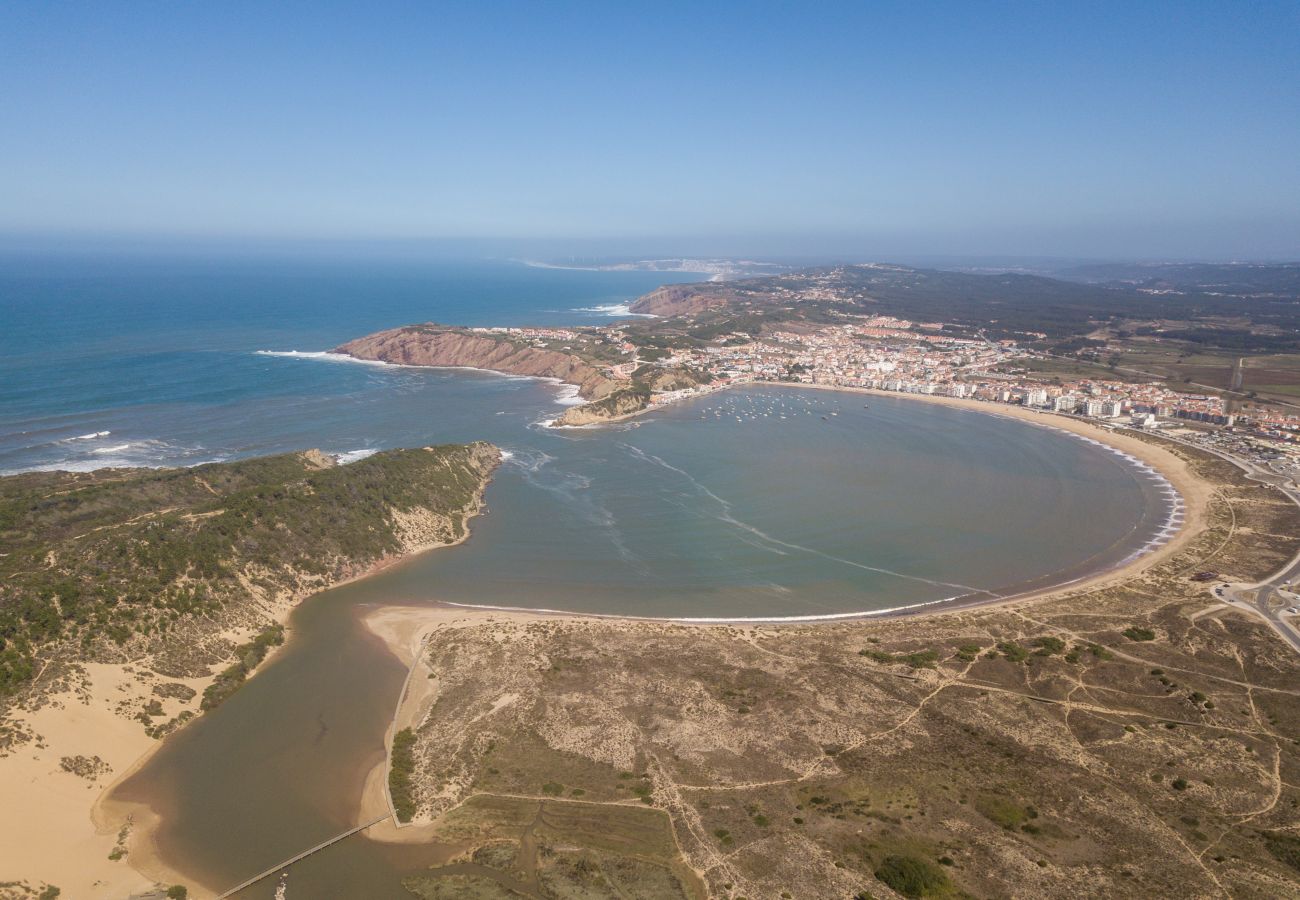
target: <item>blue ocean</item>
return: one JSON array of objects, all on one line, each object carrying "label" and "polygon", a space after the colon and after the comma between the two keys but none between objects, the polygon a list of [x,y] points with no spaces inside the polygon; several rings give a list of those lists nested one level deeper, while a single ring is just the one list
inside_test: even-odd
[{"label": "blue ocean", "polygon": [[[472,437],[453,398],[412,397],[454,382],[466,386],[465,376],[404,377],[348,364],[311,364],[258,352],[320,351],[378,329],[426,320],[465,325],[562,324],[606,323],[619,306],[665,282],[699,277],[670,273],[608,272],[542,268],[511,262],[445,262],[199,259],[11,256],[0,258],[0,473],[56,468],[83,470],[106,466],[183,465],[310,447],[341,453]],[[526,404],[555,393],[550,387],[478,378],[477,387],[489,393],[529,394]]]}]

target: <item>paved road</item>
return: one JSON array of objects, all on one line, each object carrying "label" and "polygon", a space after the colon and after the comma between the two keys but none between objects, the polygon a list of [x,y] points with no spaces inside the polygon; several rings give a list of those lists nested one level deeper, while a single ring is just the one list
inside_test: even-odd
[{"label": "paved road", "polygon": [[[1300,603],[1284,596],[1278,589],[1300,581],[1300,554],[1276,573],[1263,581],[1251,584],[1228,584],[1225,590],[1215,589],[1215,595],[1232,602],[1232,606],[1252,612],[1266,621],[1296,652],[1300,654],[1300,632],[1296,626],[1296,619],[1284,614],[1285,609]],[[1232,463],[1245,471],[1250,479],[1271,485],[1282,492],[1294,503],[1300,506],[1300,493],[1289,479],[1225,452],[1167,435],[1159,435],[1164,439],[1190,447],[1212,453]]]}]

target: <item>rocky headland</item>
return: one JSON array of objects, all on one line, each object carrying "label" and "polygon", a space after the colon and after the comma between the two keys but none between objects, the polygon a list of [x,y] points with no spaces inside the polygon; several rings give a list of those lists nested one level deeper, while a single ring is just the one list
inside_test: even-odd
[{"label": "rocky headland", "polygon": [[405,365],[440,367],[469,367],[517,375],[551,378],[576,386],[583,399],[593,400],[605,397],[618,388],[618,382],[602,372],[600,368],[576,354],[536,347],[503,333],[427,324],[402,327],[379,332],[340,345],[335,351],[355,358]]},{"label": "rocky headland", "polygon": [[734,292],[728,288],[714,283],[699,284],[683,284],[665,285],[640,297],[630,305],[630,312],[640,315],[652,315],[665,318],[695,314],[710,308],[725,306],[734,298]]},{"label": "rocky headland", "polygon": [[649,407],[651,396],[650,390],[642,385],[618,390],[599,400],[570,408],[552,423],[557,426],[575,427],[615,421],[640,413]]}]

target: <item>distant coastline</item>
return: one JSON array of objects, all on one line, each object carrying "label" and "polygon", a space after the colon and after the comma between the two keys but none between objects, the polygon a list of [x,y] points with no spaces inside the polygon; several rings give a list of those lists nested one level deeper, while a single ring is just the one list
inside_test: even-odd
[{"label": "distant coastline", "polygon": [[623,271],[686,273],[708,276],[707,281],[717,282],[733,279],[776,274],[788,271],[793,267],[787,265],[750,260],[674,258],[670,257],[661,259],[617,260],[603,263],[594,261],[586,265],[578,262],[562,263],[531,259],[516,259],[512,261],[534,268],[600,272]]}]

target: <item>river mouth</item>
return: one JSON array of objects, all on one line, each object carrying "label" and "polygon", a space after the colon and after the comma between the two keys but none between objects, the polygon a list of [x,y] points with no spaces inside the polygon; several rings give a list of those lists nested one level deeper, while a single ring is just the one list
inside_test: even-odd
[{"label": "river mouth", "polygon": [[[161,817],[156,848],[168,865],[210,888],[222,890],[356,824],[367,776],[384,755],[384,737],[406,669],[359,620],[377,606],[446,602],[664,619],[751,620],[853,616],[991,600],[1079,578],[1119,564],[1168,528],[1176,505],[1166,481],[1103,448],[1048,429],[899,399],[751,387],[680,405],[636,423],[575,434],[535,430],[499,441],[511,454],[486,494],[491,513],[473,522],[473,537],[462,546],[431,552],[372,577],[316,596],[293,613],[291,642],[230,701],[168,740],[144,766],[115,790],[111,799],[146,805]],[[408,897],[400,878],[447,862],[454,847],[380,844],[360,835],[292,866],[288,896]],[[239,896],[272,897],[277,881],[272,877]]]}]

